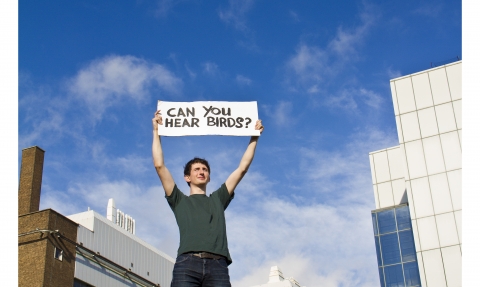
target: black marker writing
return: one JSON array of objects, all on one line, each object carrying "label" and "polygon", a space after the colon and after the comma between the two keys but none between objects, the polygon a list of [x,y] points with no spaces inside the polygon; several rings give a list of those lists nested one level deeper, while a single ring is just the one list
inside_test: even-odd
[{"label": "black marker writing", "polygon": [[210,112],[214,115],[220,115],[220,113],[225,116],[230,116],[231,114],[231,110],[229,107],[226,112],[224,107],[221,110],[218,108],[211,106],[208,108],[204,106],[203,107],[206,112],[204,116],[205,118]]},{"label": "black marker writing", "polygon": [[[224,127],[231,127],[240,128],[244,127],[243,122],[245,121],[244,118],[240,117],[234,118],[228,117],[207,117],[207,126]],[[251,118],[245,118],[248,119],[247,124],[251,122]],[[245,126],[246,129],[249,126]]]},{"label": "black marker writing", "polygon": [[199,124],[199,119],[197,118],[192,118],[190,119],[190,123],[188,119],[183,119],[183,123],[181,118],[172,119],[166,118],[165,121],[165,126],[166,128],[171,127],[199,127],[198,122]]},{"label": "black marker writing", "polygon": [[171,117],[181,116],[185,117],[189,117],[190,116],[195,117],[195,109],[193,106],[190,110],[187,106],[186,111],[186,115],[182,108],[179,108],[177,113],[175,115],[175,109],[177,108],[171,108],[167,111],[167,115]]}]

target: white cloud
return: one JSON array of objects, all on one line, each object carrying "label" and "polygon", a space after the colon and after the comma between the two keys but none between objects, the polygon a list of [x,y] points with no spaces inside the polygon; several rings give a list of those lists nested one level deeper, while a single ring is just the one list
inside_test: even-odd
[{"label": "white cloud", "polygon": [[173,7],[174,5],[178,4],[178,1],[170,0],[157,0],[156,7],[155,11],[154,9],[155,16],[160,17],[165,17],[168,13]]},{"label": "white cloud", "polygon": [[237,75],[235,79],[238,84],[241,85],[247,85],[247,86],[251,85],[252,81],[251,79],[242,75]]},{"label": "white cloud", "polygon": [[[32,126],[31,131],[27,133],[23,133],[19,138],[19,147],[27,147],[33,145],[41,138],[45,141],[52,143],[64,132],[64,118],[63,113],[51,107],[47,107],[44,111],[47,115],[38,119],[40,120],[31,120]],[[52,134],[52,137],[46,138],[42,137],[47,133]]]},{"label": "white cloud", "polygon": [[[352,65],[352,62],[358,59],[358,49],[368,34],[376,19],[374,7],[365,4],[363,10],[360,14],[361,23],[357,26],[349,29],[341,26],[337,28],[336,35],[323,47],[301,43],[297,47],[294,54],[286,61],[285,68],[285,83],[290,91],[305,93],[313,96],[333,94],[327,91],[331,88],[331,83],[335,81],[339,74],[347,72],[346,67]],[[334,92],[338,98],[328,98],[328,104],[334,106],[347,107],[350,109],[356,109],[356,103],[343,92]],[[369,99],[367,104],[372,107],[377,107],[372,97],[364,97]]]},{"label": "white cloud", "polygon": [[401,72],[397,70],[395,70],[390,67],[387,70],[387,74],[390,79],[392,79],[402,76]]},{"label": "white cloud", "polygon": [[293,80],[297,82],[299,86],[303,86],[310,89],[312,85],[323,81],[326,75],[329,73],[328,56],[327,52],[321,49],[304,44],[300,44],[296,49],[296,53],[287,63],[287,69],[293,72]]},{"label": "white cloud", "polygon": [[215,75],[218,74],[219,70],[218,65],[216,63],[210,62],[206,62],[202,64],[204,73],[211,75]]},{"label": "white cloud", "polygon": [[195,79],[197,75],[192,69],[191,70],[189,66],[186,62],[185,65],[184,64],[186,71],[187,69],[187,72],[189,75],[191,79]]},{"label": "white cloud", "polygon": [[437,18],[441,13],[443,9],[444,5],[443,3],[433,3],[431,4],[425,4],[412,11],[414,12],[411,13],[416,14],[421,16],[425,16],[433,18]]},{"label": "white cloud", "polygon": [[359,105],[363,103],[368,106],[375,109],[379,109],[384,100],[380,95],[373,91],[362,88],[350,89],[344,89],[340,90],[335,94],[327,97],[325,101],[325,105],[331,107],[340,108],[354,112],[358,109]]},{"label": "white cloud", "polygon": [[289,11],[289,15],[294,21],[295,22],[300,22],[299,16],[298,13],[292,10]]},{"label": "white cloud", "polygon": [[247,12],[251,9],[254,3],[254,0],[229,0],[229,7],[225,9],[219,9],[218,16],[219,14],[220,19],[229,24],[233,25],[236,29],[244,32],[248,30],[245,17]]},{"label": "white cloud", "polygon": [[350,57],[355,55],[357,46],[362,43],[367,34],[369,30],[373,24],[376,18],[372,6],[366,5],[360,15],[362,21],[361,25],[358,26],[352,29],[344,29],[342,26],[338,27],[336,36],[328,45],[328,49],[335,53],[341,57]]},{"label": "white cloud", "polygon": [[173,94],[179,94],[183,82],[162,65],[148,62],[145,60],[132,56],[109,56],[93,61],[81,70],[68,82],[69,90],[79,99],[85,102],[97,119],[100,118],[105,109],[118,103],[123,100],[130,99],[136,101],[145,101],[150,94],[149,89],[155,85],[167,92]]},{"label": "white cloud", "polygon": [[283,101],[279,101],[276,106],[272,107],[265,105],[262,106],[263,109],[268,117],[272,119],[271,123],[273,123],[278,127],[285,127],[285,125],[290,124],[296,122],[296,120],[292,113],[293,106],[291,102]]}]

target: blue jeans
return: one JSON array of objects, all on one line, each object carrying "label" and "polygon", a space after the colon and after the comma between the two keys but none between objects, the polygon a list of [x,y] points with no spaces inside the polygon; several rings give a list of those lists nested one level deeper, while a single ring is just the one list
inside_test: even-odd
[{"label": "blue jeans", "polygon": [[216,259],[200,258],[190,254],[182,254],[177,257],[173,272],[173,278],[171,283],[171,287],[194,287],[198,286],[207,287],[231,287],[228,269],[228,265],[226,259]]}]

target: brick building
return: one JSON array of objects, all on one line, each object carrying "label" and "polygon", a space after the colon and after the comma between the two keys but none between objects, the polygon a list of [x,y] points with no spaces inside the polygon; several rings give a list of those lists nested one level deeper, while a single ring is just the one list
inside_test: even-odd
[{"label": "brick building", "polygon": [[44,151],[35,146],[22,150],[22,157],[19,188],[18,229],[18,280],[19,286],[73,286],[74,280],[77,229],[78,224],[59,213],[51,209],[39,210],[44,156]]}]

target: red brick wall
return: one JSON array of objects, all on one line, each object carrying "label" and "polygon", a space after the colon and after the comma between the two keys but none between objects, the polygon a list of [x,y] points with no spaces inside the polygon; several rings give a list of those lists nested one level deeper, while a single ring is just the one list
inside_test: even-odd
[{"label": "red brick wall", "polygon": [[[19,236],[18,247],[18,266],[19,286],[27,286],[31,287],[42,286],[57,287],[73,286],[75,262],[75,244],[68,241],[76,242],[78,224],[70,220],[64,216],[50,209],[39,211],[19,216],[18,227],[18,231],[19,235],[33,231],[37,228],[40,230],[58,230],[61,235],[59,238],[56,234],[40,233],[34,233],[29,235]],[[63,260],[61,261],[54,258],[54,251],[55,247],[59,248],[63,250]]]}]

